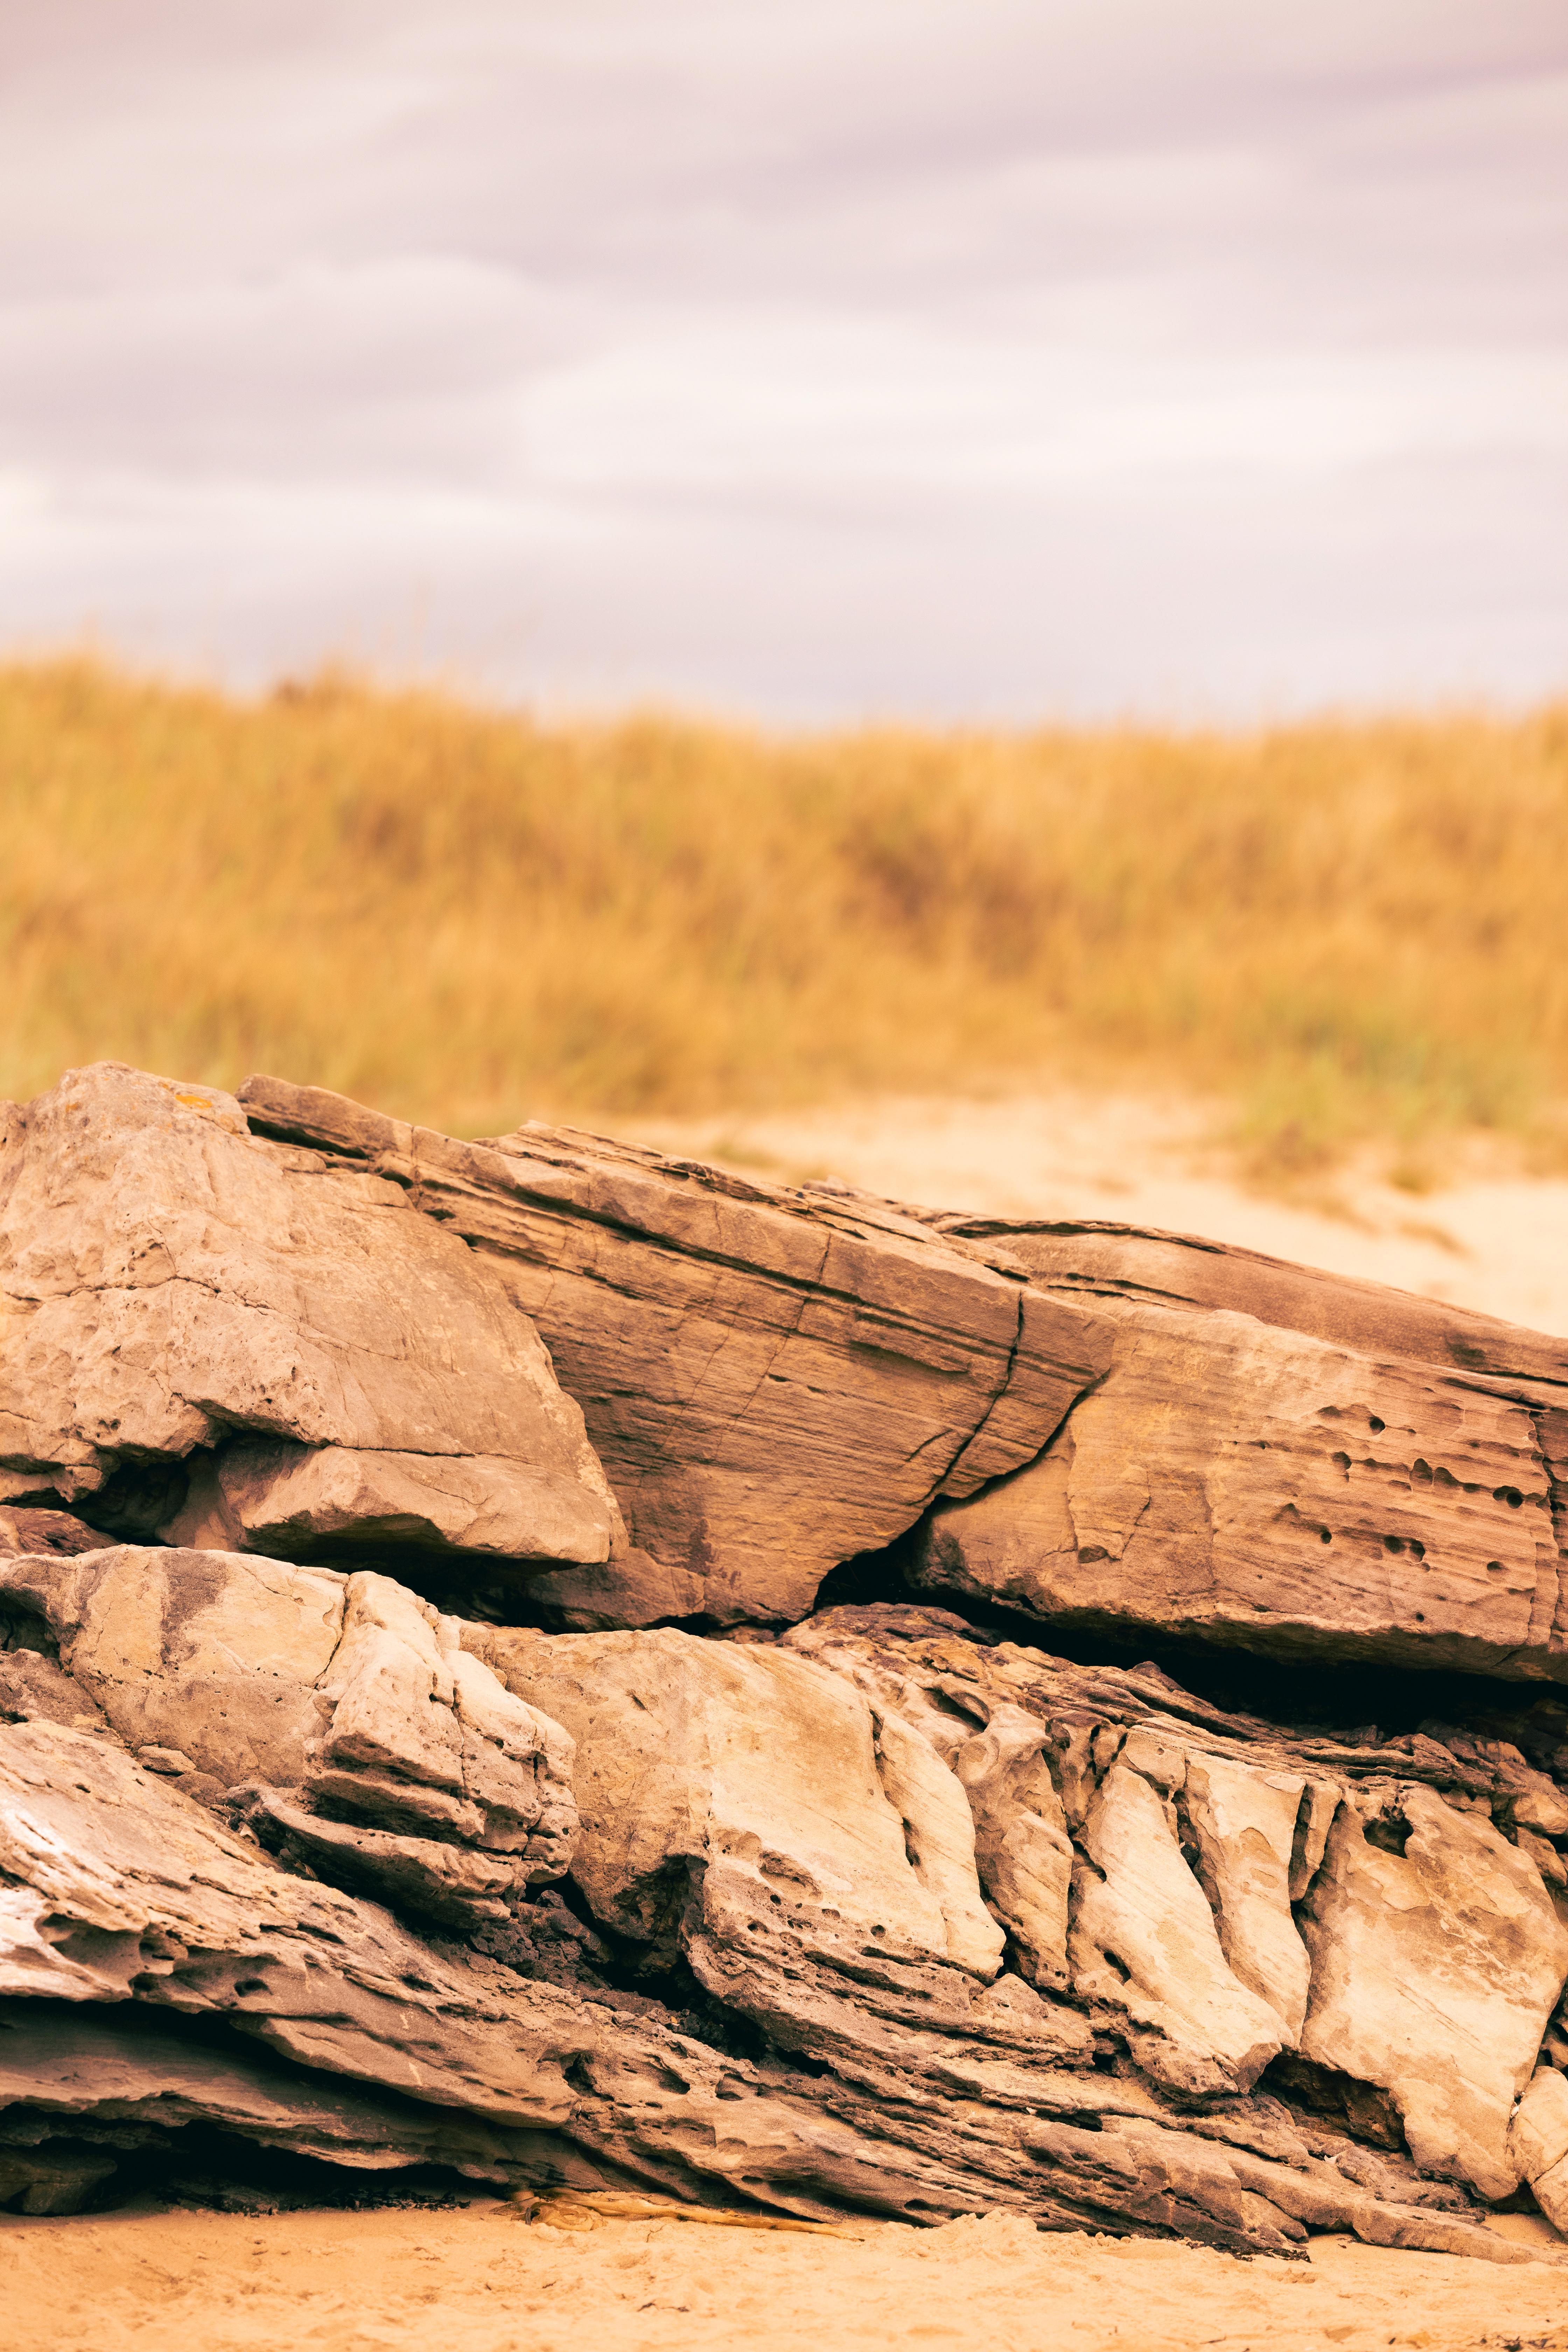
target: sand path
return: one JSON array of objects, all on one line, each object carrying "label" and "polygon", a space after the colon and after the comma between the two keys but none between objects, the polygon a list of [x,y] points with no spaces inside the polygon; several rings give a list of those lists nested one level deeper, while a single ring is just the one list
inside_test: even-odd
[{"label": "sand path", "polygon": [[447,2212],[297,2213],[258,2220],[187,2212],[0,2222],[0,2309],[9,2352],[688,2352],[742,2346],[759,2352],[839,2352],[839,2347],[977,2345],[994,2352],[1298,2352],[1420,2347],[1441,2352],[1568,2347],[1568,2271],[1540,2262],[1508,2269],[1452,2257],[1375,2251],[1341,2238],[1314,2240],[1310,2262],[1242,2261],[1187,2245],[1039,2234],[1016,2216],[960,2221],[931,2232],[869,2224],[858,2242],[616,2221],[586,2235],[524,2224],[510,2206],[485,2202]]}]

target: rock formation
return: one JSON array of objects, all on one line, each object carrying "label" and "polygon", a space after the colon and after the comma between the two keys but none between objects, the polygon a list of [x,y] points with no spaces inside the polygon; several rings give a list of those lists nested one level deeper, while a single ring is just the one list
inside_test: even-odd
[{"label": "rock formation", "polygon": [[1342,1283],[1237,1251],[1106,1227],[1042,1229],[942,1218],[944,1229],[1008,1251],[1050,1297],[1089,1307],[1111,1334],[1110,1367],[1028,1466],[973,1497],[939,1505],[924,1528],[916,1582],[1110,1635],[1219,1642],[1285,1657],[1466,1669],[1515,1678],[1568,1680],[1568,1344],[1363,1284]]},{"label": "rock formation", "polygon": [[[292,2166],[302,2194],[355,2196],[373,2179],[649,2189],[823,2220],[858,2210],[918,2222],[1001,2206],[1050,2227],[1155,2233],[1288,2254],[1325,2227],[1384,2243],[1524,2258],[1485,2218],[1522,2197],[1568,2228],[1568,1628],[1559,1600],[1568,1344],[1210,1245],[1100,1227],[1001,1228],[864,1200],[761,1186],[557,1129],[468,1146],[272,1079],[229,1097],[100,1065],[0,1124],[0,2206],[68,2213],[128,2191]],[[1343,1670],[1377,1666],[1397,1730],[1345,1719]],[[1131,1632],[1167,1664],[1093,1662]]]}]

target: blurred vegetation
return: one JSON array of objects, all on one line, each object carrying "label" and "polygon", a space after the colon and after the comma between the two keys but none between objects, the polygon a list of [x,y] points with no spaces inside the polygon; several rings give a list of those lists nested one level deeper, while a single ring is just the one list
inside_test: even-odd
[{"label": "blurred vegetation", "polygon": [[260,1067],[467,1134],[503,1130],[530,1114],[593,1119],[803,1102],[864,1089],[977,1089],[1056,1078],[1198,1089],[1227,1099],[1258,1172],[1289,1178],[1363,1138],[1388,1139],[1416,1182],[1445,1134],[1479,1126],[1545,1139],[1568,1090],[1568,976],[1556,878],[1568,869],[1568,706],[1526,717],[1300,723],[1247,737],[1119,730],[931,734],[879,730],[784,740],[654,716],[560,727],[329,674],[257,703],[138,680],[88,660],[64,659],[0,669],[0,1093],[25,1099],[71,1064],[105,1055],[225,1086]]}]

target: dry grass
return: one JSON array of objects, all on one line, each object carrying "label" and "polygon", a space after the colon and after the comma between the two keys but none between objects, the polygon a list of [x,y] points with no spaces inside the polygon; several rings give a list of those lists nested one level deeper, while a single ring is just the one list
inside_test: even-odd
[{"label": "dry grass", "polygon": [[1303,724],[1246,739],[1110,731],[1007,736],[870,732],[784,741],[658,718],[551,729],[424,692],[377,691],[330,676],[257,705],[132,679],[88,661],[64,660],[1,669],[0,1092],[25,1097],[71,1063],[106,1055],[222,1084],[258,1066],[325,1084],[462,1132],[494,1131],[532,1113],[613,1116],[807,1100],[852,1089],[970,1087],[1053,1075],[1193,1087],[1228,1097],[1259,1168],[1289,1173],[1365,1136],[1392,1137],[1417,1185],[1425,1155],[1462,1127],[1542,1135],[1568,1089],[1568,975],[1557,889],[1568,864],[1568,707],[1524,718]]}]

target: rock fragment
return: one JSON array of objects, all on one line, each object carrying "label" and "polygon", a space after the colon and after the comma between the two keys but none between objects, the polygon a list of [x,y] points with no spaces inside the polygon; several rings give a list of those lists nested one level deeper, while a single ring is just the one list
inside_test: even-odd
[{"label": "rock fragment", "polygon": [[[505,1916],[507,1901],[564,1873],[576,1832],[570,1741],[561,1728],[514,1697],[461,1645],[458,1624],[391,1580],[363,1570],[350,1575],[225,1553],[124,1547],[80,1556],[0,1561],[0,1600],[36,1610],[40,1639],[58,1648],[58,1667],[40,1655],[34,1670],[66,1686],[27,1711],[68,1721],[90,1706],[157,1771],[186,1770],[215,1793],[255,1783],[249,1807],[303,1860],[334,1855],[350,1882],[456,1922]],[[353,1825],[360,1835],[333,1834],[327,1822]],[[298,1816],[321,1816],[311,1831]]]},{"label": "rock fragment", "polygon": [[396,1544],[510,1561],[605,1561],[616,1515],[601,1468],[505,1269],[412,1211],[403,1186],[254,1136],[233,1097],[100,1063],[68,1076],[22,1112],[0,1160],[0,1294],[5,1322],[4,1391],[0,1391],[0,1503],[84,1505],[103,1523],[203,1547],[317,1557]]}]

